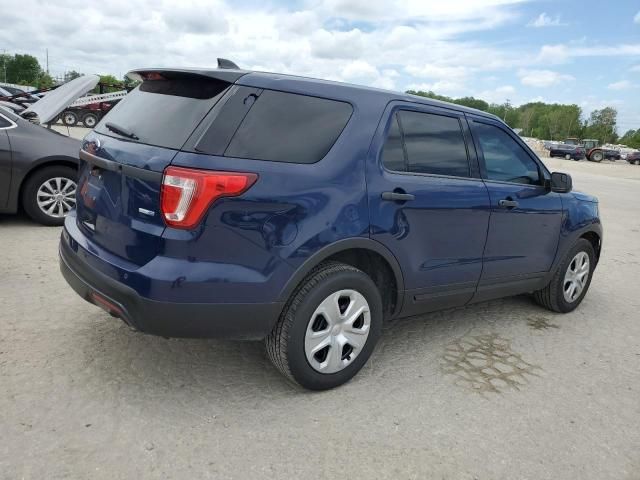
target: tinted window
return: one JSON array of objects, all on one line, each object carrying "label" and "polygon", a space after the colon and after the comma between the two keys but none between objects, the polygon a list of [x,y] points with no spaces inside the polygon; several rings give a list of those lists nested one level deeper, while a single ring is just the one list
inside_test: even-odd
[{"label": "tinted window", "polygon": [[314,163],[323,158],[331,148],[346,125],[352,112],[351,104],[342,102],[301,95],[265,90],[257,99],[225,151],[225,156],[295,163]]},{"label": "tinted window", "polygon": [[104,126],[106,122],[110,122],[135,134],[142,143],[177,149],[181,148],[195,128],[230,85],[226,82],[205,78],[187,78],[168,80],[159,80],[145,81],[122,100],[100,121],[95,130],[100,133],[112,136],[118,136]]},{"label": "tinted window", "polygon": [[406,111],[402,111],[398,114],[407,155],[407,169],[412,172],[465,177],[469,177],[469,166],[465,144],[460,122],[457,118],[433,114]]},{"label": "tinted window", "polygon": [[481,123],[475,123],[474,132],[477,136],[483,153],[488,179],[493,180],[527,184],[541,184],[539,171],[537,164],[515,140],[503,130],[495,126]]},{"label": "tinted window", "polygon": [[406,171],[405,157],[404,152],[401,133],[396,115],[394,114],[389,131],[382,153],[383,164],[387,169],[395,171]]},{"label": "tinted window", "polygon": [[0,128],[5,128],[11,126],[11,122],[7,119],[1,115],[0,116]]}]

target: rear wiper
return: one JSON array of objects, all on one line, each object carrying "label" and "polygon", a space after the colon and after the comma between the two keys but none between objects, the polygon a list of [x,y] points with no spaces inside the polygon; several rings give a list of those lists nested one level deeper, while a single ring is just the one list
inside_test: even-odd
[{"label": "rear wiper", "polygon": [[139,137],[138,137],[132,132],[123,127],[117,125],[110,122],[106,122],[105,127],[109,130],[119,135],[135,140],[139,140]]}]

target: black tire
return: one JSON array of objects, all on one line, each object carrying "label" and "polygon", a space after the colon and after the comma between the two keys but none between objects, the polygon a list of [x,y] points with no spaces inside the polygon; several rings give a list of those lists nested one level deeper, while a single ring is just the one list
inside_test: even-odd
[{"label": "black tire", "polygon": [[601,151],[597,151],[595,152],[594,152],[590,155],[589,160],[593,162],[599,163],[604,159],[604,155]]},{"label": "black tire", "polygon": [[[540,290],[534,293],[534,298],[538,304],[552,311],[560,313],[567,313],[573,311],[581,302],[588,291],[596,264],[595,252],[592,245],[588,240],[581,238],[576,243],[569,251],[557,268],[551,280],[547,286]],[[565,274],[570,264],[576,255],[583,250],[589,257],[590,269],[587,281],[581,294],[572,302],[567,302],[564,297],[564,283]]]},{"label": "black tire", "polygon": [[[383,314],[382,302],[380,292],[370,277],[360,270],[349,265],[335,262],[327,262],[318,266],[302,281],[285,306],[278,322],[265,341],[268,356],[277,369],[290,380],[310,390],[324,390],[333,388],[343,384],[352,378],[364,365],[372,353],[381,333]],[[369,306],[371,320],[369,334],[361,351],[352,363],[335,373],[327,374],[315,370],[310,364],[305,354],[305,334],[313,313],[323,300],[333,293],[345,289],[352,289],[364,296]]]},{"label": "black tire", "polygon": [[22,189],[22,205],[28,216],[38,223],[48,226],[61,226],[64,222],[64,217],[54,217],[46,214],[38,205],[37,197],[40,186],[48,180],[53,178],[60,177],[72,180],[75,183],[77,183],[77,173],[75,169],[64,166],[49,166],[36,171],[27,179]]},{"label": "black tire", "polygon": [[69,111],[65,111],[60,115],[62,120],[63,124],[67,126],[75,126],[78,122],[78,116],[75,112]]},{"label": "black tire", "polygon": [[93,129],[96,125],[98,122],[98,116],[92,113],[88,113],[83,117],[82,121],[83,125],[87,128]]}]

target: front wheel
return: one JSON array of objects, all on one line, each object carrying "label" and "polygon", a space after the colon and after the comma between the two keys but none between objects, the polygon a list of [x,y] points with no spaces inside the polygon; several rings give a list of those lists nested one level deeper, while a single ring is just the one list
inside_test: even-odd
[{"label": "front wheel", "polygon": [[561,313],[567,313],[573,310],[580,304],[589,288],[596,262],[595,252],[591,243],[584,238],[578,240],[565,256],[548,285],[534,294],[535,301],[549,310]]},{"label": "front wheel", "polygon": [[65,126],[75,126],[78,122],[78,117],[75,112],[70,111],[66,111],[61,115],[62,121]]},{"label": "front wheel", "polygon": [[274,365],[288,378],[305,388],[313,390],[324,390],[336,387],[350,380],[364,365],[373,351],[381,332],[383,311],[380,292],[370,277],[356,267],[336,262],[327,262],[318,267],[302,282],[285,307],[278,322],[266,340],[267,353]]},{"label": "front wheel", "polygon": [[571,155],[570,154],[566,154],[565,157],[566,160],[570,160],[571,159]]}]

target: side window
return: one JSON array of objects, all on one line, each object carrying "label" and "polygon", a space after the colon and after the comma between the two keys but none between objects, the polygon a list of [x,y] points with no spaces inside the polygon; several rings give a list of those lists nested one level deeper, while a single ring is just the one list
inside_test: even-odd
[{"label": "side window", "polygon": [[470,177],[469,163],[462,130],[459,119],[454,117],[409,111],[401,111],[398,115],[407,155],[407,170],[411,172],[463,177]]},{"label": "side window", "polygon": [[4,117],[5,116],[0,115],[0,129],[5,128],[6,128],[12,125],[10,121]]},{"label": "side window", "polygon": [[322,159],[334,144],[349,120],[353,109],[348,103],[321,98],[275,91],[265,90],[254,103],[225,151],[225,156],[295,163],[314,163]]},{"label": "side window", "polygon": [[534,185],[541,185],[540,173],[537,164],[521,146],[503,130],[495,126],[482,123],[474,122],[474,131],[484,155],[485,166],[487,173],[487,179],[492,180]]},{"label": "side window", "polygon": [[406,171],[406,167],[404,149],[402,142],[402,137],[398,122],[397,115],[393,115],[392,121],[387,138],[382,151],[382,155],[383,165],[388,169],[394,171]]}]

